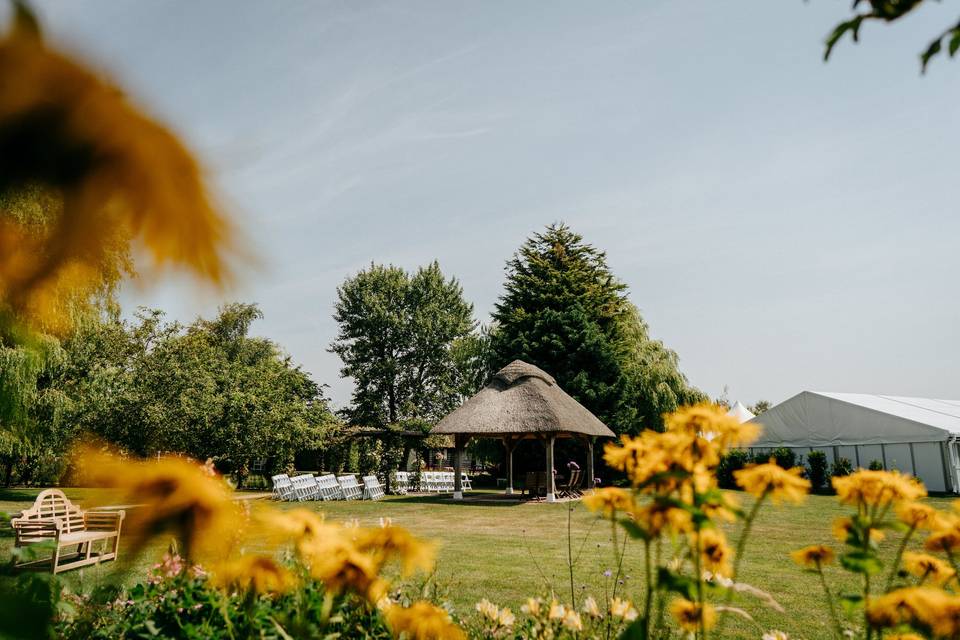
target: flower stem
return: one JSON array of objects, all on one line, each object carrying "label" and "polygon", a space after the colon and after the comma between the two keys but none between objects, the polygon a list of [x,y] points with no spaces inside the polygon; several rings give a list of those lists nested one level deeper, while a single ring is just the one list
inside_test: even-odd
[{"label": "flower stem", "polygon": [[888,576],[884,590],[885,593],[890,591],[895,577],[898,571],[903,555],[908,543],[916,529],[916,525],[912,525],[904,536],[898,548]]},{"label": "flower stem", "polygon": [[833,621],[838,640],[842,640],[844,635],[842,625],[838,616],[836,610],[832,595],[822,569],[819,559],[816,563],[816,569],[819,576],[824,591],[832,621]]},{"label": "flower stem", "polygon": [[644,608],[643,637],[645,640],[649,638],[650,620],[651,607],[653,594],[653,585],[650,542],[649,540],[644,540],[645,559],[646,595]]}]

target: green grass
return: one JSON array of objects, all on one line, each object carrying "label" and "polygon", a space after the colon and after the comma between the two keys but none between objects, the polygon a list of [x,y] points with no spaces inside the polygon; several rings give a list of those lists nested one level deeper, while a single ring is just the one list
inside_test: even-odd
[{"label": "green grass", "polygon": [[[437,579],[444,588],[459,615],[472,615],[474,603],[484,597],[517,610],[526,597],[554,590],[563,601],[570,598],[567,525],[569,507],[573,553],[576,558],[574,588],[578,598],[586,592],[601,599],[610,586],[602,573],[613,565],[610,527],[577,503],[485,505],[454,503],[447,497],[390,497],[380,502],[350,502],[283,504],[281,508],[301,506],[322,511],[331,521],[359,520],[361,525],[377,526],[382,516],[439,545]],[[727,628],[741,636],[758,637],[760,629],[782,629],[794,637],[814,638],[829,637],[828,619],[818,578],[795,567],[788,557],[789,551],[814,542],[835,545],[829,533],[832,520],[846,513],[831,496],[812,496],[800,507],[766,505],[754,526],[741,570],[740,580],[770,593],[787,611],[783,614],[768,609],[759,600],[745,599],[738,604],[754,615],[758,626],[739,620]],[[77,589],[88,589],[101,580],[116,578],[119,571],[123,581],[137,580],[164,550],[159,542],[134,561],[65,574],[68,584]],[[627,596],[637,598],[642,591],[641,544],[628,544],[625,566]],[[13,512],[29,506],[38,490],[0,491],[0,511]],[[95,490],[67,489],[67,496],[78,501],[103,499]],[[837,568],[832,573],[840,590],[855,591],[857,583]],[[0,539],[0,554],[5,557],[12,542],[8,535]],[[892,556],[894,544],[888,541],[881,547],[888,558]],[[948,499],[934,498],[929,501],[939,508],[947,507]],[[733,545],[736,541],[738,527],[727,527]]]}]

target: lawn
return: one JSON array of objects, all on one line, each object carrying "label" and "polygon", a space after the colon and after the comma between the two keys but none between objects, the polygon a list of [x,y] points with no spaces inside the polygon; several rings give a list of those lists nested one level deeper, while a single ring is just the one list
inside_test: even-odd
[{"label": "lawn", "polygon": [[[575,559],[575,591],[601,597],[610,586],[603,574],[612,564],[610,525],[597,519],[578,503],[481,505],[452,503],[448,497],[391,497],[379,502],[352,502],[281,504],[281,508],[301,506],[322,511],[333,521],[359,520],[361,525],[377,526],[383,517],[439,544],[437,579],[460,615],[473,615],[473,604],[483,598],[517,609],[526,597],[555,590],[560,598],[569,600],[570,586],[567,560],[568,546],[567,525],[570,508],[571,545]],[[776,613],[756,600],[745,600],[740,604],[754,616],[759,627],[744,620],[731,625],[745,636],[758,637],[758,628],[786,630],[791,636],[810,638],[828,637],[828,621],[817,576],[801,572],[788,558],[789,551],[813,542],[831,543],[830,521],[845,513],[831,496],[811,496],[802,507],[767,505],[756,522],[741,571],[741,580],[772,594],[787,609],[785,614]],[[124,580],[137,579],[164,549],[159,543],[134,562],[65,574],[72,587],[83,590],[122,571]],[[628,546],[625,591],[634,598],[642,591],[638,545]],[[0,491],[0,511],[13,512],[29,506],[37,490]],[[78,502],[96,497],[92,490],[75,489],[65,492]],[[8,536],[0,538],[0,552],[5,557],[12,542]],[[851,591],[855,584],[837,569],[835,574]],[[932,497],[932,504],[945,509],[950,500]],[[894,544],[887,542],[882,549],[892,557]],[[736,541],[736,528],[727,533]]]}]

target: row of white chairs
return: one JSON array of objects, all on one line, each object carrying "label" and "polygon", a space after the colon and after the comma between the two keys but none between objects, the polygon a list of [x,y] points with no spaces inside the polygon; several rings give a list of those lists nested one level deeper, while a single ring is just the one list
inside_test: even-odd
[{"label": "row of white chairs", "polygon": [[384,491],[376,476],[363,476],[361,485],[357,480],[356,476],[351,474],[338,477],[332,474],[317,476],[306,474],[290,477],[285,473],[272,476],[274,499],[288,501],[329,500],[346,500],[363,499],[376,500],[384,497]]},{"label": "row of white chairs", "polygon": [[[420,473],[420,490],[424,492],[434,492],[438,493],[451,492],[455,491],[455,472],[438,472],[424,471]],[[472,485],[469,476],[465,473],[461,472],[461,489],[464,491],[472,490]]]}]

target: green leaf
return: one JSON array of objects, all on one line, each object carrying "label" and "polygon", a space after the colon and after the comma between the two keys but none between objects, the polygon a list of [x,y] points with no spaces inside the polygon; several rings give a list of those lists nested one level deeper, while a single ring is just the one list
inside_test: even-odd
[{"label": "green leaf", "polygon": [[862,606],[863,600],[863,596],[859,594],[844,594],[839,597],[840,604],[848,615],[853,613]]},{"label": "green leaf", "polygon": [[692,578],[674,573],[665,568],[661,567],[658,570],[658,580],[657,584],[662,588],[682,595],[688,599],[693,600],[696,596],[696,583]]},{"label": "green leaf", "polygon": [[643,618],[638,618],[623,630],[618,640],[645,640],[646,636],[645,621]]},{"label": "green leaf", "polygon": [[880,561],[875,552],[858,550],[846,553],[841,556],[841,565],[849,571],[869,575],[875,575],[881,572],[883,568],[882,562]]},{"label": "green leaf", "polygon": [[831,33],[826,40],[825,45],[824,61],[828,61],[834,47],[841,38],[849,31],[851,31],[853,41],[858,42],[860,25],[867,15],[859,15],[849,20],[838,24]]},{"label": "green leaf", "polygon": [[643,540],[649,540],[650,538],[649,533],[642,527],[634,521],[627,518],[623,518],[619,520],[619,524],[621,525],[631,538]]},{"label": "green leaf", "polygon": [[952,58],[960,48],[960,29],[955,28],[951,31],[952,35],[948,48],[949,55]]},{"label": "green leaf", "polygon": [[931,58],[941,51],[941,40],[937,39],[932,42],[927,49],[921,56],[921,61],[922,65],[921,72],[925,73],[928,64]]}]

